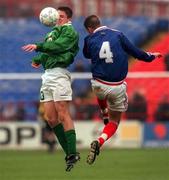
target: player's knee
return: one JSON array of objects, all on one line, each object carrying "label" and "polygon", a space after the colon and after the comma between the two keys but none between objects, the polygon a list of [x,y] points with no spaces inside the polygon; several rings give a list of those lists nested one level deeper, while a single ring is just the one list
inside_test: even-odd
[{"label": "player's knee", "polygon": [[70,118],[70,114],[66,111],[60,111],[58,114],[58,116],[59,120],[63,123],[68,119]]},{"label": "player's knee", "polygon": [[57,118],[56,120],[56,116],[55,118],[49,118],[47,121],[49,125],[51,128],[55,127],[58,123]]},{"label": "player's knee", "polygon": [[63,112],[59,112],[58,115],[59,120],[62,122],[66,121],[65,120],[65,116],[66,117],[64,113]]}]

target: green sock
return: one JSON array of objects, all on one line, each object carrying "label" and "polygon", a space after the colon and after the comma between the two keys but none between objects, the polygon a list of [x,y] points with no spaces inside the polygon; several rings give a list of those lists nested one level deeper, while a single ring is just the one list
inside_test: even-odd
[{"label": "green sock", "polygon": [[70,130],[69,130],[65,132],[66,139],[67,141],[68,151],[68,155],[72,154],[76,154],[76,134],[74,129]]},{"label": "green sock", "polygon": [[53,128],[53,130],[58,140],[66,155],[68,155],[68,149],[67,142],[64,130],[63,126],[61,123],[59,124]]}]

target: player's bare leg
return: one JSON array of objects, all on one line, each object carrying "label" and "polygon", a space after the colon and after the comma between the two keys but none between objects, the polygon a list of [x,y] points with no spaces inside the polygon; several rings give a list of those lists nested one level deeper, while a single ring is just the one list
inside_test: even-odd
[{"label": "player's bare leg", "polygon": [[65,136],[67,144],[67,154],[65,159],[66,161],[66,171],[71,171],[71,170],[74,166],[76,163],[76,162],[80,160],[80,155],[77,151],[76,153],[76,135],[73,120],[71,118],[69,110],[69,102],[67,101],[61,101],[59,102],[55,102],[55,106],[58,111],[58,117],[59,119],[63,125],[65,133]]},{"label": "player's bare leg", "polygon": [[101,113],[102,119],[105,125],[109,122],[108,110],[107,105],[107,100],[105,99],[101,99],[97,98],[98,103],[101,110]]},{"label": "player's bare leg", "polygon": [[79,160],[80,160],[80,156],[79,153],[76,152],[76,136],[73,122],[70,116],[68,105],[68,102],[64,101],[65,102],[55,102],[52,101],[44,103],[46,112],[46,114],[48,117],[48,122],[53,129],[56,136],[66,155],[66,159],[65,157],[66,163],[66,171],[70,171],[74,166],[75,163]]},{"label": "player's bare leg", "polygon": [[101,110],[101,113],[103,121],[105,125],[109,122],[108,109],[108,108],[103,109],[105,110]]}]

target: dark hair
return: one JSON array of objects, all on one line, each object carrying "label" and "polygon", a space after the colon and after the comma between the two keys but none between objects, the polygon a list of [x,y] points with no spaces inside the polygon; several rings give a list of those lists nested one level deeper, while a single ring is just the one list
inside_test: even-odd
[{"label": "dark hair", "polygon": [[66,6],[62,6],[58,7],[58,10],[63,11],[64,11],[68,18],[72,18],[73,14],[73,13],[72,9]]},{"label": "dark hair", "polygon": [[100,27],[101,23],[99,19],[96,15],[91,15],[87,17],[84,22],[84,25],[87,30],[87,28],[91,28],[96,29],[99,25]]}]

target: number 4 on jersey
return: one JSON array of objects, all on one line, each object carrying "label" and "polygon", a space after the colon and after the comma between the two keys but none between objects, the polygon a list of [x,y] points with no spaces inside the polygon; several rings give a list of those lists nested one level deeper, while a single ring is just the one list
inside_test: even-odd
[{"label": "number 4 on jersey", "polygon": [[99,58],[101,59],[105,59],[105,62],[108,63],[113,63],[113,54],[110,48],[110,43],[108,41],[104,41],[106,42],[103,42],[101,48],[100,47]]}]

